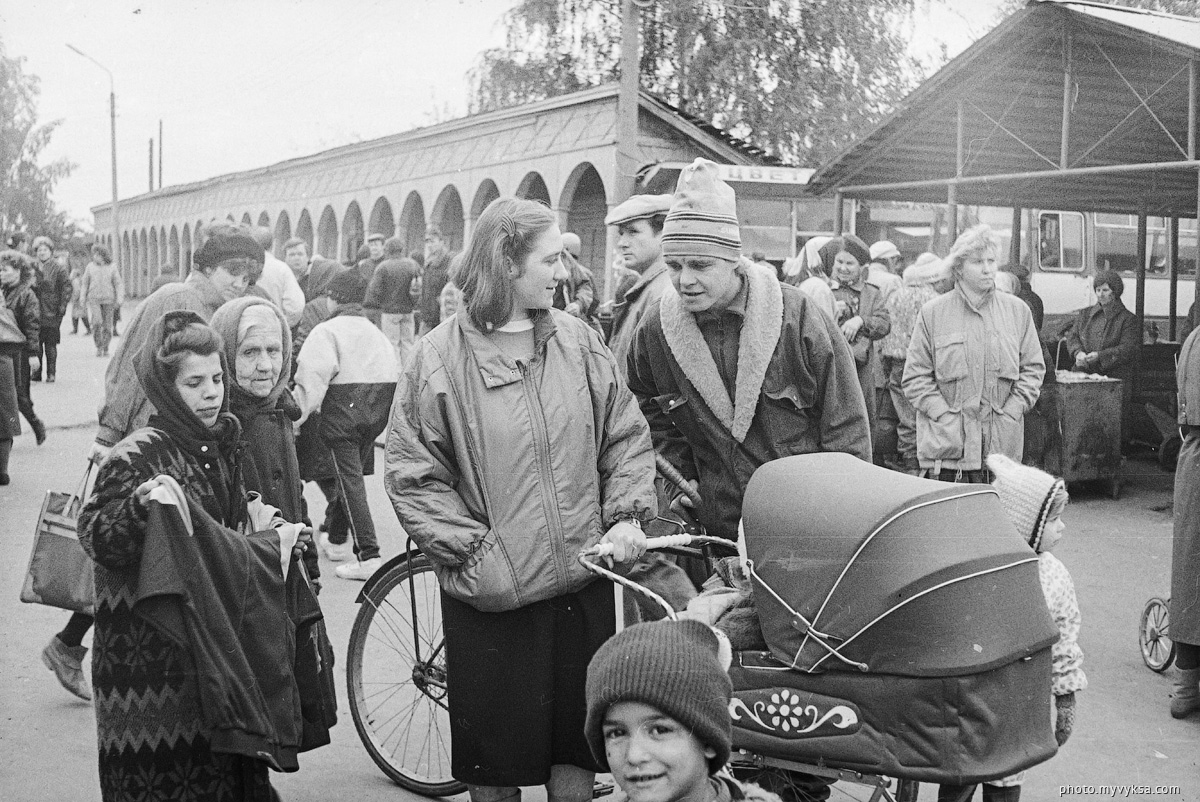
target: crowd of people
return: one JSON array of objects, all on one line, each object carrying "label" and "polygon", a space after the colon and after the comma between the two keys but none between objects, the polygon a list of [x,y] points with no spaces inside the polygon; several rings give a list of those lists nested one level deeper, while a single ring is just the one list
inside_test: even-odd
[{"label": "crowd of people", "polygon": [[[367,580],[383,563],[363,477],[373,474],[375,440],[386,433],[382,479],[397,518],[431,563],[439,581],[446,643],[454,777],[468,784],[473,802],[516,800],[521,786],[545,785],[551,802],[590,800],[595,772],[609,770],[633,799],[665,774],[675,796],[644,796],[662,802],[738,799],[745,791],[713,776],[729,755],[728,678],[721,663],[720,632],[694,622],[639,624],[615,636],[613,593],[576,563],[581,549],[607,542],[618,564],[643,564],[646,583],[697,593],[684,567],[643,555],[658,510],[683,509],[714,536],[737,540],[745,490],[757,467],[782,457],[833,450],[937,481],[994,482],[1017,529],[1039,556],[1047,603],[1060,629],[1053,683],[1060,745],[1070,733],[1076,692],[1086,687],[1078,645],[1079,613],[1068,571],[1049,551],[1062,531],[1063,482],[1023,462],[1023,419],[1034,411],[1048,373],[1038,303],[1015,267],[998,281],[999,238],[984,225],[965,230],[944,258],[922,253],[908,266],[895,245],[845,234],[814,239],[779,269],[743,256],[736,197],[711,162],[699,160],[682,171],[674,195],[634,195],[608,213],[618,252],[612,304],[601,303],[577,235],[560,230],[557,214],[535,202],[504,197],[487,206],[460,254],[436,225],[426,230],[423,250],[408,254],[401,239],[372,234],[348,265],[310,254],[304,239],[275,243],[270,231],[214,222],[185,274],[156,288],[131,314],[109,363],[92,454],[99,477],[79,519],[80,542],[95,562],[96,614],[74,613],[42,655],[65,687],[97,708],[102,796],[116,800],[135,786],[152,797],[168,787],[182,799],[274,799],[266,768],[295,769],[295,753],[328,742],[329,701],[307,677],[294,639],[299,707],[253,708],[273,729],[269,760],[257,735],[231,735],[184,666],[200,659],[137,611],[146,550],[159,547],[160,499],[178,489],[187,506],[217,532],[293,532],[296,568],[313,597],[289,592],[277,612],[298,627],[319,621],[320,554],[343,580]],[[0,484],[8,483],[7,459],[23,413],[41,443],[46,429],[33,412],[30,381],[55,381],[58,337],[68,308],[106,357],[125,290],[104,246],[74,278],[56,261],[52,242],[37,239],[32,255],[0,251],[0,285],[11,322],[0,316]],[[1074,369],[1125,376],[1136,351],[1119,275],[1096,278],[1098,306],[1081,312],[1064,345]],[[1184,643],[1174,714],[1199,709],[1197,656]],[[1185,575],[1171,603],[1187,634],[1198,591]],[[655,451],[691,485],[676,493],[655,482]],[[1198,536],[1177,518],[1177,562],[1195,561]],[[303,495],[311,480],[327,499],[325,518],[314,526]],[[799,798],[826,799],[828,780],[795,775]],[[1018,799],[1020,777],[984,787],[985,800]],[[974,787],[944,787],[940,799],[968,799]],[[668,743],[679,768],[659,772]],[[94,625],[91,672],[82,640]],[[218,666],[219,694],[237,695]],[[286,537],[272,544],[288,564]]]}]

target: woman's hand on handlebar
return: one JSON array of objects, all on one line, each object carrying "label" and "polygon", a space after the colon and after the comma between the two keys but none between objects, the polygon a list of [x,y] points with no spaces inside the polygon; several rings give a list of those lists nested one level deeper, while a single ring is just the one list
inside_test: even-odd
[{"label": "woman's hand on handlebar", "polygon": [[642,556],[646,550],[646,537],[641,528],[623,520],[615,523],[600,540],[600,544],[611,544],[613,550],[610,558],[616,562],[626,562],[635,560]]}]

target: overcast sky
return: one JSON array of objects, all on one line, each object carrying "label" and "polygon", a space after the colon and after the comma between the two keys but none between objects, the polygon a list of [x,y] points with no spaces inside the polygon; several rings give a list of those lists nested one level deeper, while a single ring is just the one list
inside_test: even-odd
[{"label": "overcast sky", "polygon": [[[113,72],[117,97],[118,166],[121,198],[148,190],[148,143],[164,122],[164,185],[183,183],[267,164],[460,116],[467,111],[467,73],[482,50],[503,44],[502,16],[515,0],[156,0],[0,0],[0,30],[8,55],[26,57],[25,70],[41,77],[40,120],[63,119],[44,157],[66,156],[79,165],[72,176],[59,184],[54,196],[59,207],[91,226],[90,207],[111,200],[108,77],[101,69],[66,48],[70,42]],[[935,0],[918,0],[917,39],[931,46],[944,40],[954,54],[988,29],[997,0],[950,0],[946,8]]]}]

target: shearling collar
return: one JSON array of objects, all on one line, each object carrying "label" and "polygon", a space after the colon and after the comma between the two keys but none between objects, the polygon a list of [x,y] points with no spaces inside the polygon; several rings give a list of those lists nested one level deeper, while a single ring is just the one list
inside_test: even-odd
[{"label": "shearling collar", "polygon": [[745,271],[747,297],[745,319],[739,336],[738,373],[735,383],[735,398],[731,400],[693,314],[686,312],[677,292],[667,292],[662,296],[660,314],[665,339],[676,361],[708,407],[738,442],[743,442],[752,423],[768,365],[780,338],[783,318],[782,290],[772,272],[743,258],[740,263]]}]

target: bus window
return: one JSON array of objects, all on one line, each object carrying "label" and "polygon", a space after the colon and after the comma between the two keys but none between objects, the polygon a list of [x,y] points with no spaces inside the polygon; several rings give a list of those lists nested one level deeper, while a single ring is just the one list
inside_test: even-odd
[{"label": "bus window", "polygon": [[1115,271],[1131,276],[1135,271],[1137,260],[1137,229],[1127,223],[1114,224],[1102,222],[1098,214],[1095,227],[1096,235],[1096,267],[1098,271]]},{"label": "bus window", "polygon": [[1083,236],[1084,232],[1083,217],[1080,213],[1066,213],[1046,212],[1039,215],[1039,264],[1042,269],[1080,271],[1083,266]]},{"label": "bus window", "polygon": [[1042,213],[1039,218],[1039,265],[1045,269],[1058,269],[1061,264],[1061,244],[1059,215],[1050,213]]}]

